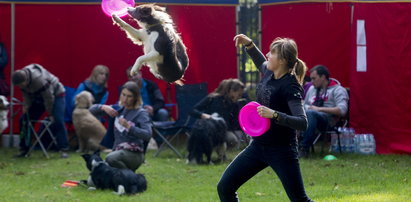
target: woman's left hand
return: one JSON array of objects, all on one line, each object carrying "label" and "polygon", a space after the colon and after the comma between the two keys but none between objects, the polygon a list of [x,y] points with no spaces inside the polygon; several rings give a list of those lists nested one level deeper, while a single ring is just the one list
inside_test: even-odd
[{"label": "woman's left hand", "polygon": [[119,118],[119,123],[124,127],[127,129],[129,129],[131,127],[128,121],[124,118]]},{"label": "woman's left hand", "polygon": [[259,106],[258,108],[257,106],[257,111],[260,116],[266,118],[273,118],[273,114],[275,111],[265,106]]}]

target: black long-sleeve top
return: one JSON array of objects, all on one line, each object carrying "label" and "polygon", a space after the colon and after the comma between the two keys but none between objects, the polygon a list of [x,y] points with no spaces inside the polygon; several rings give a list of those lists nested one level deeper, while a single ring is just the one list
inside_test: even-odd
[{"label": "black long-sleeve top", "polygon": [[271,119],[271,125],[270,129],[260,136],[254,137],[254,141],[266,145],[296,145],[297,143],[296,130],[306,130],[307,126],[307,120],[303,105],[303,101],[302,97],[303,93],[303,89],[295,77],[289,73],[278,79],[274,79],[274,73],[267,69],[267,64],[266,59],[259,49],[254,47],[247,50],[254,63],[262,74],[262,80],[257,84],[256,92],[257,102],[278,112],[279,114],[278,120]]}]

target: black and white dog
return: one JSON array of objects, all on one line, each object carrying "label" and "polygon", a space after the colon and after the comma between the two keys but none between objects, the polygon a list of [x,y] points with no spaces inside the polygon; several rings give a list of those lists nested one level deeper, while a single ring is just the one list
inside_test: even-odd
[{"label": "black and white dog", "polygon": [[[226,141],[225,143],[227,128],[225,120],[216,113],[213,113],[210,119],[200,119],[195,122],[192,129],[188,142],[188,162],[191,163],[203,164],[205,163],[210,164],[212,152],[214,148],[218,149],[219,160],[225,160]],[[208,161],[204,162],[203,160],[203,155],[206,155]]]},{"label": "black and white dog", "polygon": [[9,105],[10,103],[8,102],[6,97],[2,95],[0,95],[0,135],[8,126],[8,119]]},{"label": "black and white dog", "polygon": [[98,151],[93,154],[83,154],[82,156],[86,162],[86,166],[91,172],[89,177],[86,183],[89,187],[94,187],[98,189],[111,189],[115,191],[118,195],[127,194],[134,194],[138,193],[143,192],[147,189],[147,183],[146,179],[143,174],[137,174],[132,171],[128,169],[124,169],[114,168],[110,166],[104,161],[102,160]]},{"label": "black and white dog", "polygon": [[179,35],[175,30],[173,21],[170,16],[166,13],[165,8],[152,4],[145,4],[132,8],[128,8],[128,14],[136,20],[141,29],[136,29],[114,14],[112,16],[113,21],[122,29],[127,33],[127,35],[135,44],[144,46],[144,55],[138,57],[130,72],[133,75],[144,65],[148,66],[152,74],[158,78],[170,83],[174,82],[178,84],[182,84],[181,78],[182,79],[189,62],[185,47]]}]

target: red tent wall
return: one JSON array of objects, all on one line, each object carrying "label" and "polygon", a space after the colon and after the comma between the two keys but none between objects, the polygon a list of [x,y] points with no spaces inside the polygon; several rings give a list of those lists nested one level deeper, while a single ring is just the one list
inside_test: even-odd
[{"label": "red tent wall", "polygon": [[[373,133],[376,139],[378,153],[411,153],[411,90],[409,89],[411,74],[408,66],[411,62],[411,4],[407,3],[326,3],[266,4],[262,6],[262,44],[264,52],[268,51],[269,44],[276,36],[295,38],[299,47],[300,58],[306,62],[310,69],[317,64],[323,64],[329,67],[332,75],[340,81],[344,87],[350,87],[350,125],[359,133]],[[367,72],[356,72],[356,27],[357,19],[365,20],[365,26],[367,49]]]},{"label": "red tent wall", "polygon": [[[355,59],[351,62],[350,69],[351,105],[351,125],[360,133],[373,133],[376,139],[378,153],[411,153],[411,73],[409,65],[411,64],[411,4],[407,3],[386,3],[374,4],[354,3],[354,23],[358,19],[364,20],[365,24],[367,51],[367,72],[357,72]],[[354,26],[352,32],[351,48],[352,58],[356,58],[356,30]]]},{"label": "red tent wall", "polygon": [[[99,4],[85,5],[67,4],[16,4],[15,16],[15,68],[18,69],[30,63],[37,63],[41,64],[60,79],[65,86],[75,87],[88,77],[93,67],[98,64],[104,64],[110,68],[109,89],[110,93],[108,103],[115,103],[118,98],[118,87],[127,80],[125,72],[126,68],[134,63],[137,57],[142,54],[142,48],[133,44],[130,40],[126,38],[126,34],[113,24],[111,18],[103,14]],[[232,38],[236,34],[235,19],[235,6],[223,5],[219,6],[207,5],[168,5],[168,11],[174,20],[178,31],[181,35],[187,47],[190,63],[184,78],[186,84],[208,82],[209,91],[214,90],[222,79],[237,77],[236,51]],[[10,4],[0,4],[0,17],[1,39],[10,48]],[[144,68],[144,76],[157,82],[164,95],[168,84],[163,81],[156,79]],[[17,97],[21,98],[20,91],[16,88]],[[171,86],[171,95],[174,95],[174,86]],[[137,27],[137,23],[127,20],[131,23]]]},{"label": "red tent wall", "polygon": [[335,4],[331,7],[325,3],[301,3],[297,4],[262,5],[262,49],[264,53],[268,52],[269,44],[277,37],[286,37],[293,38],[297,43],[299,50],[299,58],[306,62],[308,69],[318,64],[323,64],[329,68],[333,77],[337,78],[341,82],[343,86],[348,86],[348,68],[350,64],[349,56],[350,46],[350,24],[347,23],[350,17],[350,9],[348,4],[344,3]]}]

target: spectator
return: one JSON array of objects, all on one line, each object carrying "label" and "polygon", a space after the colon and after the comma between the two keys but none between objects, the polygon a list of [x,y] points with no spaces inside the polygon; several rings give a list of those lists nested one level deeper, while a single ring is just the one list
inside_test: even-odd
[{"label": "spectator", "polygon": [[263,75],[256,89],[257,101],[262,105],[256,109],[260,116],[271,119],[271,125],[268,131],[261,135],[253,138],[253,140],[228,166],[224,172],[217,186],[218,193],[221,201],[238,201],[236,192],[239,187],[259,172],[269,166],[275,171],[281,181],[290,201],[311,201],[305,192],[298,159],[296,130],[303,130],[307,127],[307,122],[302,103],[302,82],[306,69],[305,63],[298,58],[297,45],[292,39],[284,38],[276,38],[271,44],[266,58],[254,44],[250,38],[242,34],[234,36],[236,45],[244,45],[248,54],[250,55],[254,63]]},{"label": "spectator", "polygon": [[164,107],[165,104],[163,96],[160,90],[155,82],[145,79],[142,76],[141,71],[135,72],[137,73],[132,76],[130,76],[130,71],[132,67],[129,67],[126,71],[126,73],[129,79],[129,81],[133,81],[137,83],[140,88],[140,92],[142,97],[143,102],[143,106],[150,115],[153,121],[168,121],[169,117],[169,113],[168,112]]},{"label": "spectator", "polygon": [[239,125],[238,120],[239,107],[238,100],[242,97],[244,89],[244,84],[240,80],[236,79],[226,79],[221,81],[218,87],[210,94],[194,106],[192,114],[195,118],[207,119],[211,118],[211,114],[216,112],[222,117],[223,117],[227,125],[228,131],[226,134],[226,142],[229,147],[237,148],[240,144],[240,140],[244,140],[242,132]]},{"label": "spectator", "polygon": [[8,83],[5,78],[4,71],[5,68],[8,62],[8,57],[6,49],[4,44],[0,42],[0,95],[9,96],[10,94],[10,87]]},{"label": "spectator", "polygon": [[90,76],[84,81],[80,83],[75,92],[73,98],[73,105],[74,103],[74,97],[81,92],[85,90],[90,92],[93,95],[94,99],[94,104],[104,104],[106,103],[108,98],[108,94],[109,94],[107,89],[108,85],[107,84],[109,76],[109,70],[107,66],[101,65],[96,65],[93,69]]},{"label": "spectator", "polygon": [[330,74],[327,67],[321,65],[317,65],[310,70],[310,76],[312,83],[312,85],[307,92],[304,102],[304,107],[305,107],[308,120],[308,128],[302,135],[302,140],[300,146],[300,157],[307,157],[309,154],[309,147],[312,145],[315,138],[315,134],[316,130],[325,131],[327,128],[335,125],[339,117],[343,116],[347,113],[348,107],[348,94],[345,88],[342,87],[338,81],[334,79],[330,79]]},{"label": "spectator", "polygon": [[57,141],[57,146],[62,158],[66,158],[69,156],[66,152],[69,148],[67,136],[67,133],[64,122],[65,98],[65,90],[63,85],[56,76],[55,76],[38,64],[30,64],[22,69],[15,71],[12,75],[12,82],[22,90],[23,96],[23,115],[20,119],[20,131],[23,132],[23,138],[20,142],[20,148],[21,152],[15,157],[25,157],[30,147],[31,141],[28,130],[28,118],[31,120],[38,120],[46,110],[47,111],[49,118],[52,122],[50,129],[55,136]]},{"label": "spectator", "polygon": [[[119,104],[110,106],[108,105],[96,104],[91,107],[90,110],[94,115],[98,116],[107,115],[114,119],[114,124],[106,130],[108,134],[113,134],[114,140],[113,151],[107,155],[106,160],[109,165],[118,168],[127,168],[133,171],[137,170],[144,161],[144,146],[145,142],[149,141],[152,135],[151,120],[147,111],[142,108],[142,101],[139,88],[135,82],[129,81],[123,85],[119,100]],[[110,119],[108,123],[113,123]]]}]

